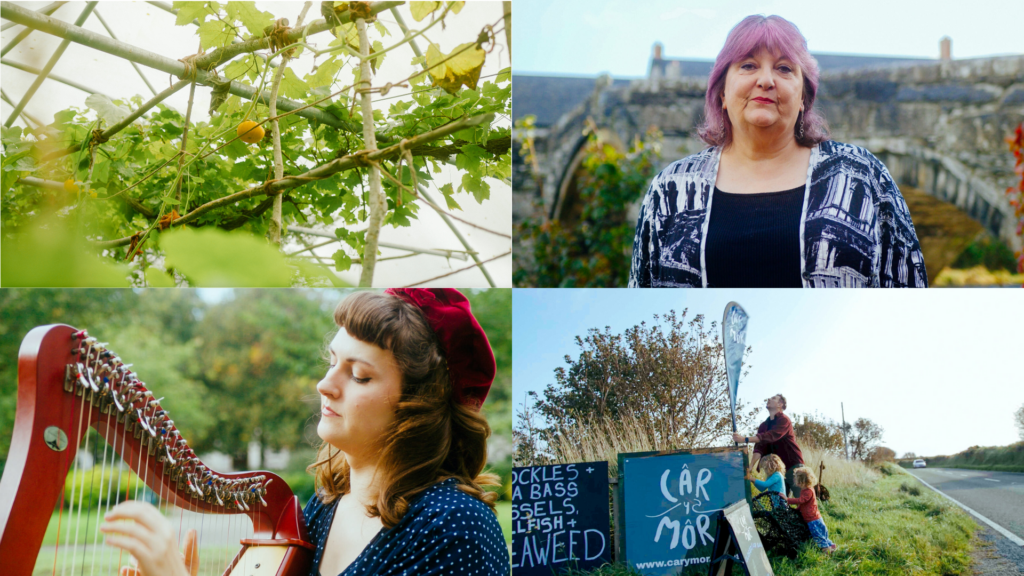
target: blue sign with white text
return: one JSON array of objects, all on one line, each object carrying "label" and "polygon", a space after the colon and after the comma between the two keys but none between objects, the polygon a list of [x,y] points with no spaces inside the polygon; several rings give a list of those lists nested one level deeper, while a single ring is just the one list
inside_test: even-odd
[{"label": "blue sign with white text", "polygon": [[743,478],[748,456],[743,448],[721,448],[688,452],[619,454],[621,512],[619,525],[623,527],[620,543],[625,560],[643,574],[655,576],[674,575],[691,566],[706,571],[712,559],[719,511],[739,500],[750,500],[749,485]]},{"label": "blue sign with white text", "polygon": [[550,576],[557,571],[569,568],[586,569],[597,567],[611,560],[608,462],[596,462],[526,467],[518,467],[513,469],[512,526],[513,537],[512,554],[512,567],[516,576]]}]

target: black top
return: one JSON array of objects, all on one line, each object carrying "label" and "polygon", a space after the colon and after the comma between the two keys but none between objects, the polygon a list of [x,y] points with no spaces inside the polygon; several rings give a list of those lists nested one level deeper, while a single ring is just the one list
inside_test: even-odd
[{"label": "black top", "polygon": [[715,188],[712,203],[705,250],[708,287],[750,287],[755,288],[802,287],[799,230],[805,185],[785,191],[749,194],[728,193]]},{"label": "black top", "polygon": [[[396,526],[382,529],[340,576],[507,576],[510,568],[509,554],[501,528],[495,514],[485,503],[457,489],[455,479],[448,479],[432,486],[410,500],[408,510]],[[312,542],[317,546],[310,576],[320,576],[319,567],[338,501],[324,505],[317,496],[312,496],[304,509],[304,514]]]}]

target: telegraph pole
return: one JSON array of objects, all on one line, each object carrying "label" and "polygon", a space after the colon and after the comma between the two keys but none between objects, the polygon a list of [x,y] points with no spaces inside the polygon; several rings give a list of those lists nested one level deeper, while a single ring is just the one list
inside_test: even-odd
[{"label": "telegraph pole", "polygon": [[841,402],[842,425],[842,429],[844,438],[844,453],[846,460],[849,460],[848,450],[847,431],[845,420],[845,415],[843,403]]}]

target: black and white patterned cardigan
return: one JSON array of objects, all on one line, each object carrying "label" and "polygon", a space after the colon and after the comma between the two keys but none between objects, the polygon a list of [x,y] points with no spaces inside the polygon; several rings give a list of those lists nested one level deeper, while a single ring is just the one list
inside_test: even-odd
[{"label": "black and white patterned cardigan", "polygon": [[[927,287],[927,278],[922,253],[906,203],[885,166],[865,148],[828,140],[813,147],[809,167],[800,222],[800,243],[803,287]],[[705,256],[708,223],[721,151],[719,147],[712,147],[670,164],[655,177],[642,203],[634,241],[629,287],[707,287]]]}]

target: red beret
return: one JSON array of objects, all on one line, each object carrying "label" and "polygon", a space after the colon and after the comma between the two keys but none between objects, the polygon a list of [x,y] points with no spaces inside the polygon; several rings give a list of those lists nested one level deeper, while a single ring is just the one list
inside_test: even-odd
[{"label": "red beret", "polygon": [[395,296],[419,308],[438,339],[442,353],[447,360],[449,375],[457,402],[479,409],[485,400],[496,374],[496,364],[493,352],[485,333],[471,311],[469,302],[464,295],[457,290],[449,288],[432,289],[414,288],[390,288],[384,292]]}]

